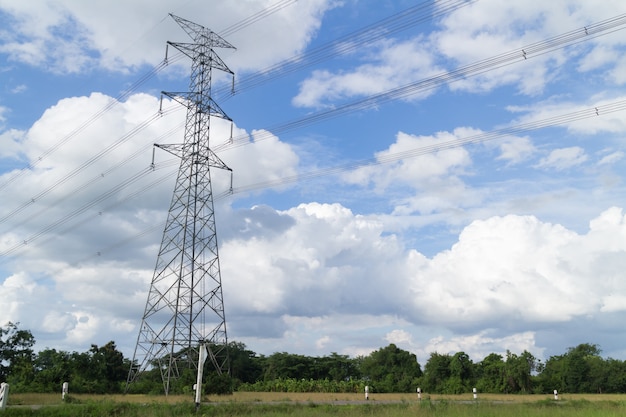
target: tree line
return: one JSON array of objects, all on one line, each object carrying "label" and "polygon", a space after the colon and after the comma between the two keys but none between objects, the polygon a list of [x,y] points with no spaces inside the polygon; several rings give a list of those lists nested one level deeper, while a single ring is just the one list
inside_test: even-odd
[{"label": "tree line", "polygon": [[[205,370],[206,393],[226,394],[234,391],[331,392],[362,392],[367,384],[372,392],[415,392],[417,387],[426,393],[456,394],[468,392],[475,388],[480,392],[493,393],[550,393],[554,390],[565,393],[617,393],[626,391],[626,361],[601,357],[601,350],[597,345],[586,343],[570,348],[563,354],[550,357],[544,363],[525,350],[518,354],[508,351],[504,354],[492,353],[476,363],[464,351],[452,354],[432,353],[422,368],[415,355],[392,344],[381,348],[366,356],[351,357],[335,353],[320,357],[278,352],[268,355],[258,355],[240,342],[231,342],[227,347],[230,359],[230,375],[219,375],[208,366]],[[8,382],[13,392],[58,392],[63,382],[69,381],[73,393],[118,393],[124,391],[131,362],[117,348],[113,340],[102,346],[92,345],[87,352],[66,352],[48,348],[34,352],[35,339],[30,331],[21,329],[14,322],[0,328],[0,382]],[[149,370],[130,386],[130,392],[159,394],[163,392],[160,369]],[[171,386],[170,393],[191,394],[196,372],[188,368]]]}]

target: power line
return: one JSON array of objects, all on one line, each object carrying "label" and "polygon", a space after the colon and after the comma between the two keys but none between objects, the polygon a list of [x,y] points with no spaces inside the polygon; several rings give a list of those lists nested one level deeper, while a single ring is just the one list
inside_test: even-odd
[{"label": "power line", "polygon": [[[70,141],[86,129],[114,107],[127,98],[140,87],[169,65],[176,63],[185,56],[181,53],[176,54],[163,60],[149,71],[141,76],[120,94],[110,101],[98,111],[92,115],[76,128],[62,138],[52,146],[44,151],[33,161],[28,166],[14,172],[7,180],[0,184],[0,191],[20,178],[27,172],[31,170],[56,151],[61,147]],[[249,17],[231,26],[225,30],[229,35],[244,28],[282,9],[295,2],[297,0],[282,0],[277,3],[264,9]],[[163,22],[166,18],[165,16],[159,23]]]},{"label": "power line", "polygon": [[[403,99],[438,87],[447,83],[451,83],[533,58],[573,45],[613,33],[626,28],[626,13],[575,30],[498,55],[446,72],[355,101],[333,108],[314,113],[305,117],[263,129],[255,137],[255,141],[268,139],[276,135],[297,129],[329,119],[339,117],[350,113],[375,107],[393,100]],[[248,135],[241,135],[215,147],[216,151],[224,150],[249,144]]]},{"label": "power line", "polygon": [[233,194],[242,193],[260,189],[274,188],[292,183],[310,180],[325,176],[336,174],[361,167],[387,164],[436,152],[472,144],[477,144],[511,135],[565,124],[606,115],[626,110],[626,99],[569,113],[554,116],[488,132],[482,132],[478,134],[395,153],[391,153],[377,158],[370,158],[315,170],[296,175],[234,188]]},{"label": "power line", "polygon": [[260,20],[269,16],[287,7],[288,6],[297,2],[297,0],[281,0],[248,17],[218,32],[223,39],[238,31],[255,23]]},{"label": "power line", "polygon": [[[153,114],[145,120],[137,125],[123,136],[102,150],[43,190],[38,193],[2,217],[0,219],[0,224],[4,223],[30,206],[34,204],[54,190],[79,174],[99,160],[116,149],[123,144],[134,137],[165,114],[181,110],[178,106],[171,110]],[[104,178],[105,174],[111,173],[112,171],[128,162],[127,158],[124,163],[119,163],[108,169],[95,179]],[[161,136],[168,137],[176,131],[175,127]],[[73,195],[78,190],[74,190],[67,195]],[[61,202],[59,201],[52,205],[46,207],[50,208]],[[139,156],[136,152],[133,157]],[[142,152],[147,148],[141,148]],[[84,188],[84,184],[83,186],[78,189]],[[32,215],[29,220],[33,219]]]},{"label": "power line", "polygon": [[[98,204],[117,194],[123,189],[135,183],[153,171],[154,167],[147,167],[139,171],[129,178],[100,195],[99,197],[84,204],[78,208],[66,214],[28,237],[12,245],[0,253],[0,259],[5,259],[19,250],[29,245],[73,220],[90,209],[94,208]],[[97,215],[102,214],[105,210],[113,208],[128,200],[137,196],[151,189],[171,176],[171,172],[167,172],[164,176],[160,177],[123,199],[121,199],[99,211]],[[177,161],[173,159],[169,164],[163,164],[160,169],[165,168],[171,165],[176,165]],[[92,220],[89,218],[73,224],[73,228],[86,222]],[[70,228],[65,230],[72,230]]]},{"label": "power line", "polygon": [[[244,77],[239,78],[235,89],[239,92],[249,90],[286,75],[337,57],[349,54],[392,34],[396,33],[426,21],[430,21],[456,10],[471,4],[479,0],[444,0],[440,1],[426,1],[385,18],[312,49],[306,51],[284,60]],[[225,86],[216,89],[216,95],[222,95],[224,100],[230,97],[231,89]]]},{"label": "power line", "polygon": [[[266,139],[274,135],[322,121],[331,117],[335,117],[383,103],[396,99],[403,98],[429,88],[433,88],[446,82],[453,82],[474,75],[481,74],[494,69],[517,62],[533,58],[549,52],[622,29],[626,22],[626,15],[620,15],[543,41],[534,43],[524,47],[456,69],[424,80],[413,83],[333,109],[317,113],[302,119],[297,120],[265,130],[266,134],[260,132],[255,138],[255,142]],[[235,138],[231,141],[216,147],[216,151],[225,150],[250,144],[247,135]]]},{"label": "power line", "polygon": [[[14,182],[27,172],[34,168],[64,145],[76,137],[103,116],[110,110],[130,96],[130,94],[136,90],[169,64],[167,61],[163,61],[154,67],[116,97],[112,99],[98,111],[85,120],[69,133],[43,152],[33,161],[26,167],[17,171],[1,184],[0,182],[0,190]],[[181,53],[169,60],[169,62],[177,61],[181,58]]]},{"label": "power line", "polygon": [[[446,82],[450,82],[478,74],[516,62],[528,59],[568,46],[623,29],[626,15],[621,15],[610,19],[536,43],[463,67],[451,72],[446,73],[396,89],[338,108],[339,115],[361,108],[367,108],[372,105],[413,94],[421,89],[432,88]],[[271,187],[292,182],[304,180],[309,177],[313,178],[335,172],[336,167],[296,176],[292,178],[285,178],[270,182],[255,184],[236,189],[235,192],[244,192],[254,189]],[[333,112],[322,112],[311,117],[291,123],[275,128],[273,132],[290,130],[306,124],[324,120],[325,117],[335,117]],[[239,138],[235,138],[232,145],[228,144],[223,149],[248,144],[246,135],[246,144]],[[607,107],[598,107],[593,110],[607,112],[611,109]],[[329,173],[323,172],[329,169]],[[33,241],[29,238],[25,241]],[[262,140],[262,137],[255,140]]]},{"label": "power line", "polygon": [[[392,153],[376,158],[371,158],[353,161],[338,165],[314,170],[300,174],[246,185],[228,190],[214,197],[215,202],[231,195],[240,194],[263,189],[269,189],[299,182],[309,181],[326,176],[335,175],[354,169],[388,164],[402,160],[409,159],[441,151],[469,145],[482,143],[511,135],[572,123],[579,121],[605,116],[617,112],[626,111],[626,100],[620,100],[546,118],[486,132],[442,142],[426,146],[422,146],[400,152]],[[98,256],[119,247],[162,227],[162,225],[156,225],[141,231],[136,235],[124,239],[99,250],[83,260]],[[170,174],[169,173],[130,195],[126,200],[146,192]],[[18,243],[4,253],[0,253],[0,257],[11,254],[25,247],[27,243]],[[172,166],[175,160],[168,160],[162,165],[157,165],[157,170]],[[50,231],[46,229],[33,235],[38,238]],[[63,224],[69,220],[64,218],[55,223]],[[117,206],[120,202],[106,208],[108,209]],[[89,208],[93,205],[89,202],[85,207]],[[86,219],[78,224],[85,223]]]},{"label": "power line", "polygon": [[[289,65],[297,61],[302,61],[305,56],[317,57],[316,61],[320,59],[319,54],[332,49],[340,51],[333,54],[327,54],[327,58],[346,52],[346,44],[354,48],[361,44],[375,40],[413,24],[451,11],[477,0],[466,1],[462,0],[446,0],[435,3],[428,1],[400,12],[358,31],[349,34],[331,43],[335,47],[325,46],[316,48],[309,54],[299,56],[275,66],[277,68],[282,65]],[[18,172],[5,183],[0,185],[1,189],[16,180],[22,175],[86,129],[117,104],[126,98],[141,85],[165,67],[179,60],[184,56],[181,52],[171,58],[167,58],[119,95],[117,99],[113,100],[46,151],[33,163],[28,167]],[[121,144],[128,140],[150,125],[158,118],[153,115],[104,150],[99,152],[80,166],[64,176],[52,185],[35,195],[5,215],[0,220],[0,225],[37,202],[43,197],[78,174]],[[294,0],[283,0],[223,30],[227,33],[233,33],[294,3]],[[408,16],[413,19],[407,21]],[[383,29],[387,25],[394,25]]]}]

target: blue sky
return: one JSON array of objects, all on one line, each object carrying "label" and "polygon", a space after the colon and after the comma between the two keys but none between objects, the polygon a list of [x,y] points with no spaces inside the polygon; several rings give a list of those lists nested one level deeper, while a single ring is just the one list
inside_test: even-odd
[{"label": "blue sky", "polygon": [[[159,116],[161,91],[186,91],[190,63],[170,52],[169,66],[161,66],[167,41],[188,42],[170,12],[223,34],[238,49],[217,51],[235,74],[236,94],[228,95],[230,77],[215,79],[215,98],[234,122],[234,144],[229,144],[230,124],[215,121],[210,144],[234,171],[234,193],[215,200],[228,335],[261,354],[283,351],[317,356],[334,352],[356,356],[393,343],[416,354],[423,365],[430,352],[466,352],[476,361],[490,353],[529,351],[543,359],[581,343],[597,343],[608,357],[626,359],[620,324],[626,317],[626,218],[624,212],[625,52],[626,4],[607,0],[600,9],[592,0],[525,1],[449,0],[436,2],[328,0],[211,2],[125,1],[90,4],[68,1],[30,3],[0,0],[0,263],[0,323],[17,322],[34,332],[39,346],[80,352],[113,339],[128,357],[132,354],[177,171],[176,159],[158,150],[152,172],[152,144],[182,142],[184,110],[166,98]],[[229,176],[214,174],[214,192],[221,195],[228,190]]]}]

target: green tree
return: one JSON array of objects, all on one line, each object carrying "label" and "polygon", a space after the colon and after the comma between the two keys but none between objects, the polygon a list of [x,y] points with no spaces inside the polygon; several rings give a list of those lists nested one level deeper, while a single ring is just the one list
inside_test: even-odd
[{"label": "green tree", "polygon": [[72,369],[74,365],[70,354],[66,352],[53,349],[44,349],[37,354],[34,363],[35,373],[34,378],[29,388],[33,392],[53,392],[59,390],[63,383],[71,379]]},{"label": "green tree", "polygon": [[566,364],[565,355],[552,355],[545,363],[538,378],[539,385],[538,390],[540,392],[551,392],[555,389],[560,392],[564,392],[565,386],[564,377]]},{"label": "green tree", "polygon": [[313,379],[312,369],[313,358],[301,355],[284,352],[276,352],[262,360],[263,368],[263,378],[267,381],[278,379]]},{"label": "green tree", "polygon": [[423,383],[423,387],[426,392],[439,393],[444,393],[446,389],[446,384],[451,375],[450,370],[450,364],[452,357],[448,354],[440,354],[436,352],[432,352],[424,368]]},{"label": "green tree", "polygon": [[340,355],[333,351],[330,356],[325,357],[319,360],[325,364],[323,370],[320,374],[320,379],[328,378],[334,381],[346,381],[352,379],[358,379],[360,376],[356,362],[348,357],[347,355]]},{"label": "green tree", "polygon": [[565,391],[573,393],[586,392],[594,392],[589,383],[590,373],[591,368],[590,361],[599,358],[600,350],[598,346],[593,344],[584,343],[569,349],[565,356],[566,364],[564,377],[565,387]]},{"label": "green tree", "polygon": [[130,365],[128,361],[124,359],[123,354],[118,350],[114,341],[111,341],[103,346],[92,344],[89,351],[81,353],[75,352],[69,355],[69,359],[68,364],[71,370],[71,374],[68,378],[73,392],[86,393],[117,393],[122,391],[127,374]]},{"label": "green tree", "polygon": [[476,387],[480,392],[501,393],[505,391],[505,380],[504,382],[505,364],[502,355],[492,353],[487,356],[475,367],[476,371]]},{"label": "green tree", "polygon": [[0,327],[0,380],[4,381],[8,381],[15,385],[19,389],[20,385],[28,384],[32,380],[34,369],[33,370],[34,353],[32,348],[35,343],[35,338],[29,330],[22,330],[18,328],[19,323],[14,323],[10,322],[4,327]]},{"label": "green tree", "polygon": [[418,380],[422,375],[421,368],[417,360],[416,355],[399,348],[394,344],[391,344],[386,347],[373,352],[368,356],[364,358],[361,364],[361,373],[363,377],[370,381],[375,388],[377,392],[412,392],[417,386]]},{"label": "green tree", "polygon": [[504,368],[505,372],[505,392],[510,393],[532,393],[533,385],[532,373],[537,369],[537,360],[531,353],[525,350],[519,355],[517,355],[507,350],[506,355],[506,360]]},{"label": "green tree", "polygon": [[622,361],[610,358],[605,361],[605,372],[606,376],[605,385],[602,392],[613,393],[621,393],[626,392],[626,361]]},{"label": "green tree", "polygon": [[473,383],[473,364],[469,356],[464,352],[458,352],[450,358],[449,368],[450,366],[450,376],[444,385],[445,385],[444,392],[452,394],[459,394],[471,390]]},{"label": "green tree", "polygon": [[263,371],[261,361],[255,352],[247,349],[245,344],[240,342],[230,342],[228,348],[230,363],[231,376],[237,383],[253,383],[261,378]]}]

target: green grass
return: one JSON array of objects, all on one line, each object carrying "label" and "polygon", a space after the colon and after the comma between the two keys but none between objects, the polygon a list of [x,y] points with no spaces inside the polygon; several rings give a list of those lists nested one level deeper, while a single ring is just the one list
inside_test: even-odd
[{"label": "green grass", "polygon": [[365,416],[388,417],[548,417],[614,417],[623,415],[626,410],[624,403],[613,402],[565,401],[561,402],[511,403],[507,404],[486,402],[466,403],[443,401],[438,402],[424,401],[420,403],[374,403],[337,405],[326,403],[295,404],[291,403],[228,403],[204,405],[196,412],[193,403],[166,404],[156,403],[143,405],[136,403],[104,401],[81,404],[64,404],[56,406],[46,406],[35,409],[28,407],[9,407],[2,415],[8,417],[27,416],[64,417],[81,417],[85,416],[96,417],[153,417],[188,416],[235,417],[259,416],[264,417],[359,417]]},{"label": "green grass", "polygon": [[[137,396],[71,396],[64,404],[58,395],[43,405],[34,403],[26,404],[27,401],[46,400],[41,396],[23,394],[15,395],[10,407],[0,413],[0,417],[34,416],[53,417],[154,417],[200,416],[215,417],[417,417],[614,417],[626,415],[626,396],[578,396],[555,401],[548,396],[481,396],[478,401],[471,400],[471,395],[432,398],[419,401],[413,396],[372,394],[366,403],[361,395],[347,398],[341,395],[319,394],[254,393],[256,397],[245,396],[245,401],[238,395],[210,398],[211,402],[204,402],[197,413],[191,397]],[[22,405],[17,404],[21,399]]]}]

